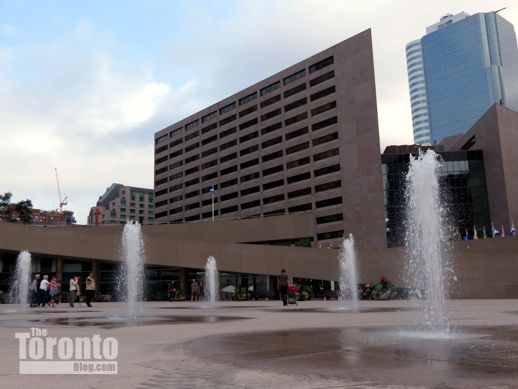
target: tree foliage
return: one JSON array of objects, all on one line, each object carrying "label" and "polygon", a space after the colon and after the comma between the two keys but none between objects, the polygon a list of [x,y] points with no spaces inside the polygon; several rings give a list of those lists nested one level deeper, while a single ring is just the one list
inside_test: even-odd
[{"label": "tree foliage", "polygon": [[13,195],[9,192],[5,192],[4,194],[0,194],[0,219],[7,220],[11,219],[10,218],[10,200],[12,196]]},{"label": "tree foliage", "polygon": [[19,221],[23,223],[24,224],[31,224],[33,220],[33,214],[32,212],[33,208],[32,201],[28,199],[20,201],[16,204],[16,208],[15,209],[18,216]]},{"label": "tree foliage", "polygon": [[0,195],[0,220],[12,222],[20,222],[26,224],[32,223],[33,219],[33,208],[32,201],[28,199],[17,202],[13,209],[11,203],[12,193],[6,192]]}]

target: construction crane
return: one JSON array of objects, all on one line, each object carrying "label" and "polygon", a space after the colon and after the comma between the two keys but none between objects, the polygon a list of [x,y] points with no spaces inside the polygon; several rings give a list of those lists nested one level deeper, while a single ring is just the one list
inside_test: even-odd
[{"label": "construction crane", "polygon": [[55,168],[55,172],[57,185],[59,198],[59,211],[62,212],[63,210],[63,206],[66,205],[67,205],[67,197],[62,198],[60,186],[59,181],[58,173],[57,168]]}]

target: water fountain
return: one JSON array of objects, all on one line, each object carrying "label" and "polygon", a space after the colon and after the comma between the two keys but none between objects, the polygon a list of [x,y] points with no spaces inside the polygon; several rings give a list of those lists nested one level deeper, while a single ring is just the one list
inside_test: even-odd
[{"label": "water fountain", "polygon": [[430,334],[447,334],[450,330],[445,303],[448,291],[449,282],[454,276],[449,257],[449,245],[447,219],[447,211],[442,203],[438,175],[440,161],[438,156],[432,149],[422,153],[415,158],[411,158],[406,180],[407,185],[406,190],[407,211],[406,220],[407,273],[405,279],[407,285],[414,288],[411,296],[421,307],[424,314],[419,319],[419,324]]},{"label": "water fountain", "polygon": [[207,257],[207,263],[205,269],[205,297],[208,302],[210,307],[214,307],[218,299],[219,289],[219,277],[216,264],[216,259],[212,256]]},{"label": "water fountain", "polygon": [[122,243],[122,264],[120,273],[118,279],[118,289],[123,297],[127,302],[127,315],[131,318],[136,318],[140,309],[139,305],[143,298],[144,276],[145,272],[144,261],[144,247],[141,229],[141,225],[138,222],[128,221],[123,230]]},{"label": "water fountain", "polygon": [[29,287],[31,268],[31,256],[30,252],[25,250],[20,252],[17,259],[16,270],[14,275],[11,281],[9,297],[9,302],[12,304],[20,304],[23,311],[26,311],[28,307]]},{"label": "water fountain", "polygon": [[346,309],[354,311],[358,311],[358,287],[356,263],[356,255],[353,235],[350,233],[348,238],[344,237],[338,259],[339,259],[340,271],[339,282],[340,286],[339,299],[341,303],[341,309]]}]

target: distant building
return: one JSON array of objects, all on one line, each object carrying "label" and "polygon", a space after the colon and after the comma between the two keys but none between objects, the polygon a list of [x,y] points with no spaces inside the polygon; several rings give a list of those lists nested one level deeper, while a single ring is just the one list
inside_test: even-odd
[{"label": "distant building", "polygon": [[32,225],[57,225],[61,226],[66,225],[71,225],[76,223],[75,217],[73,216],[74,212],[65,210],[61,212],[57,210],[47,211],[42,210],[38,209],[32,209],[33,219]]},{"label": "distant building", "polygon": [[87,225],[112,224],[125,224],[128,220],[137,221],[141,224],[153,224],[154,220],[154,195],[152,189],[134,187],[113,183],[99,199],[95,207],[91,207],[88,219]]},{"label": "distant building", "polygon": [[513,25],[495,12],[479,13],[471,16],[463,12],[458,14],[445,16],[437,23],[427,28],[427,34],[420,39],[408,43],[406,47],[407,68],[411,102],[414,137],[414,142],[423,145],[436,143],[447,137],[467,132],[482,115],[495,103],[504,105],[518,112],[518,51],[515,31]]}]

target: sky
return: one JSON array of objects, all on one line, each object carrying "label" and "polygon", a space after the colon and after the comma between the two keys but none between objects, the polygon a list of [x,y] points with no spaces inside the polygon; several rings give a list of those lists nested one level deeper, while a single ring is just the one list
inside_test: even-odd
[{"label": "sky", "polygon": [[12,203],[31,198],[34,208],[50,210],[60,207],[55,172],[57,168],[63,197],[69,198],[65,209],[74,211],[78,224],[86,224],[89,209],[112,183],[153,188],[154,133],[181,119],[242,89],[368,28],[372,29],[381,150],[387,145],[413,143],[410,107],[404,47],[407,42],[424,36],[426,28],[447,13],[493,11],[508,6],[499,14],[518,26],[518,4],[504,0],[441,0],[427,1],[405,0],[221,0],[217,1],[123,0],[76,2],[64,0],[0,0],[0,193],[13,192]]}]

